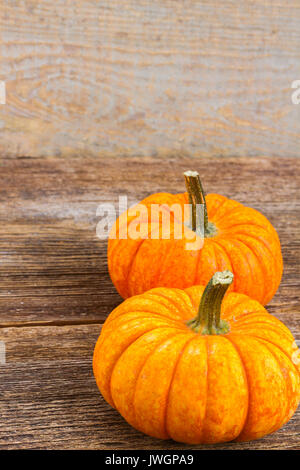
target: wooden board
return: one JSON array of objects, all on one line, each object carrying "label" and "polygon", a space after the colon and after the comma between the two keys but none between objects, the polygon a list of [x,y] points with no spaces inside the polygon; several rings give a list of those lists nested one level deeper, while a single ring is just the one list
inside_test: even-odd
[{"label": "wooden board", "polygon": [[298,155],[300,131],[299,106],[292,104],[292,82],[299,78],[300,10],[299,0],[227,1],[210,0],[175,2],[171,0],[112,0],[108,1],[78,0],[53,2],[49,0],[0,0],[0,80],[5,81],[7,93],[6,105],[0,105],[0,151],[12,156],[29,156],[104,155],[170,155],[180,152],[187,155],[218,156],[255,156],[264,155],[293,157]]},{"label": "wooden board", "polygon": [[[103,321],[120,300],[108,276],[106,262],[106,241],[96,238],[97,208],[100,203],[109,202],[117,203],[119,195],[128,195],[130,203],[158,190],[174,192],[184,190],[182,172],[187,169],[198,169],[207,192],[220,192],[260,210],[272,221],[281,238],[285,268],[282,284],[267,309],[287,324],[299,343],[299,303],[300,205],[299,201],[300,159],[244,158],[209,158],[199,159],[176,157],[171,159],[141,158],[72,158],[67,159],[39,158],[3,158],[0,162],[0,340],[6,343],[6,365],[0,365],[0,449],[28,448],[75,449],[188,449],[189,447],[169,441],[164,442],[147,437],[131,428],[101,397],[94,382],[91,366],[93,349]],[[263,439],[249,443],[198,447],[202,449],[299,449],[299,411],[284,428]]]},{"label": "wooden board", "polygon": [[188,449],[299,449],[299,413],[283,428],[274,434],[254,442],[237,444],[226,444],[210,446],[189,446],[169,441],[162,441],[148,437],[135,430],[124,421],[122,417],[105,402],[100,395],[92,375],[91,365],[93,349],[100,330],[100,325],[61,326],[60,327],[6,328],[0,332],[7,344],[7,366],[1,367],[0,396],[0,449],[36,448],[41,449]]}]

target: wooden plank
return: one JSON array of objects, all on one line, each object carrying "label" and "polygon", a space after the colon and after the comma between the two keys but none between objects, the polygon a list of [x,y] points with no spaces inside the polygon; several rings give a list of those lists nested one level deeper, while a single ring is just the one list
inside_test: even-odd
[{"label": "wooden plank", "polygon": [[253,449],[299,449],[299,411],[286,426],[277,432],[262,439],[248,443],[235,444],[224,444],[209,446],[187,446],[170,441],[162,441],[148,437],[135,430],[124,421],[122,417],[105,402],[98,391],[92,373],[91,364],[94,345],[100,331],[100,325],[59,326],[58,327],[10,328],[0,329],[0,339],[5,341],[7,350],[7,364],[0,366],[0,449],[109,449],[113,450],[124,449]]},{"label": "wooden plank", "polygon": [[[182,172],[190,167],[200,171],[207,192],[219,192],[259,209],[268,216],[278,230],[282,243],[285,266],[283,281],[278,292],[267,308],[290,327],[299,345],[300,338],[299,323],[299,159],[236,158],[204,158],[199,160],[183,157],[167,159],[151,158],[119,158],[108,159],[102,158],[46,158],[0,159],[0,340],[6,343],[6,364],[0,364],[0,449],[30,448],[35,449],[187,449],[191,447],[169,441],[158,441],[135,431],[119,415],[104,402],[96,387],[91,369],[93,349],[103,321],[109,313],[121,300],[110,282],[106,264],[106,240],[97,240],[96,233],[98,203],[108,202],[117,204],[119,195],[128,195],[130,203],[152,192],[163,190],[173,192],[184,190]],[[198,447],[202,449],[299,449],[299,411],[283,429],[272,435],[250,443]]]},{"label": "wooden plank", "polygon": [[117,205],[119,195],[127,195],[130,203],[156,191],[184,192],[183,171],[190,168],[199,169],[206,192],[219,192],[260,210],[272,221],[281,238],[284,260],[284,276],[280,287],[269,308],[271,313],[282,315],[292,313],[299,316],[299,240],[300,232],[299,221],[300,213],[299,194],[300,176],[298,159],[280,159],[256,158],[251,159],[209,158],[197,160],[191,158],[175,157],[170,160],[154,158],[144,158],[142,164],[139,158],[115,158],[111,160],[94,158],[54,159],[2,159],[0,170],[0,325],[4,326],[18,323],[75,323],[102,322],[110,312],[121,300],[111,282],[107,271],[106,254],[106,240],[99,240],[96,235],[96,227],[100,218],[95,214],[99,203],[110,202]]},{"label": "wooden plank", "polygon": [[264,155],[289,157],[298,156],[300,131],[299,106],[292,104],[292,82],[299,78],[300,10],[298,0],[266,0],[262,2],[228,0],[224,2],[213,0],[175,2],[171,0],[130,0],[125,3],[119,0],[102,1],[78,0],[57,2],[32,0],[2,0],[0,11],[0,79],[6,82],[7,96],[5,105],[0,105],[0,151],[10,156],[81,155],[171,155],[177,152],[188,155],[214,156],[219,155],[255,156]]}]

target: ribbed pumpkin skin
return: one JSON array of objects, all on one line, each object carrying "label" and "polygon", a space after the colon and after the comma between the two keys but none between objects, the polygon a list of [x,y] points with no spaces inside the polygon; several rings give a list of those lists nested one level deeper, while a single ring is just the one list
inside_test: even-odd
[{"label": "ribbed pumpkin skin", "polygon": [[157,288],[126,300],[113,311],[106,320],[95,348],[93,366],[97,384],[105,400],[118,410],[128,423],[137,429],[153,437],[193,444],[222,442],[234,440],[242,441],[257,439],[278,429],[291,418],[299,403],[299,351],[289,330],[277,319],[271,315],[257,302],[242,294],[230,293],[225,296],[222,306],[222,318],[230,324],[230,332],[224,335],[202,335],[194,332],[186,326],[186,321],[196,316],[198,307],[204,288],[200,285],[183,290],[167,288]]},{"label": "ribbed pumpkin skin", "polygon": [[[155,287],[174,287],[182,289],[193,285],[206,284],[216,271],[230,270],[234,275],[234,282],[229,290],[243,293],[265,305],[271,300],[279,286],[283,268],[280,244],[278,236],[272,225],[262,214],[255,210],[223,196],[215,194],[207,194],[206,201],[209,221],[217,227],[217,236],[205,239],[203,247],[199,250],[190,251],[185,249],[187,239],[177,240],[172,239],[167,240],[147,239],[119,239],[119,229],[124,223],[128,225],[124,213],[116,222],[116,239],[109,238],[108,247],[108,266],[111,279],[121,296],[125,298],[142,293]],[[152,204],[178,204],[182,206],[189,203],[187,193],[174,195],[166,193],[156,193],[140,202],[148,207]],[[142,229],[151,230],[146,220]],[[173,217],[171,223],[171,234],[175,230]],[[134,217],[128,217],[128,224],[132,221]]]}]

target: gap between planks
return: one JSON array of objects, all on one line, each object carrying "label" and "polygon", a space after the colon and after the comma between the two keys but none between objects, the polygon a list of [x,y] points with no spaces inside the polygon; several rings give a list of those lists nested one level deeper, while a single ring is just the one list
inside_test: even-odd
[{"label": "gap between planks", "polygon": [[79,320],[67,321],[61,320],[63,321],[54,321],[32,322],[12,322],[0,323],[0,329],[9,328],[13,328],[36,327],[50,327],[48,326],[55,327],[64,326],[91,325],[93,324],[102,326],[103,324],[104,323],[98,320]]}]

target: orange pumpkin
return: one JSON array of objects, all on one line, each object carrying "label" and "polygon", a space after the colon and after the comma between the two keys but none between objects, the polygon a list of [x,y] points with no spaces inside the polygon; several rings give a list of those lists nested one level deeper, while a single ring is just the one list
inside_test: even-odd
[{"label": "orange pumpkin", "polygon": [[232,274],[226,271],[216,273],[206,287],[196,286],[182,290],[174,288],[155,288],[143,294],[127,299],[110,314],[103,327],[94,352],[93,368],[97,384],[105,400],[119,411],[126,421],[139,430],[156,438],[169,439],[191,444],[224,442],[234,440],[243,441],[259,438],[278,429],[291,418],[299,403],[299,351],[288,328],[276,318],[268,313],[262,305],[240,293],[228,293],[222,302],[225,292],[232,280]]},{"label": "orange pumpkin", "polygon": [[[270,301],[279,286],[282,274],[283,265],[279,237],[271,224],[259,211],[217,194],[208,194],[205,198],[197,172],[185,172],[188,193],[174,195],[166,193],[157,193],[146,198],[141,202],[147,209],[150,216],[137,216],[133,209],[122,214],[112,229],[108,243],[108,266],[111,278],[120,295],[125,298],[142,293],[154,287],[176,287],[182,289],[193,285],[206,284],[216,271],[229,270],[234,273],[234,281],[231,290],[245,294],[257,300],[264,305]],[[186,249],[187,245],[192,239],[190,232],[200,239],[194,219],[198,206],[202,202],[204,209],[204,245],[195,251]],[[178,220],[170,208],[177,204],[184,211],[184,206],[189,203],[193,206],[192,215],[189,222],[190,230],[186,229],[185,224]],[[165,214],[170,216],[170,239],[162,239],[162,218]],[[151,218],[150,206],[154,204],[163,206],[160,219]],[[130,237],[129,228],[139,219],[140,230],[135,237]],[[184,233],[181,239],[176,239],[175,234],[179,227]]]}]

